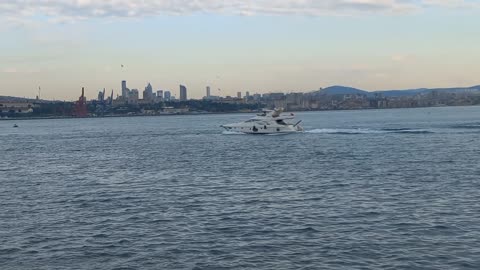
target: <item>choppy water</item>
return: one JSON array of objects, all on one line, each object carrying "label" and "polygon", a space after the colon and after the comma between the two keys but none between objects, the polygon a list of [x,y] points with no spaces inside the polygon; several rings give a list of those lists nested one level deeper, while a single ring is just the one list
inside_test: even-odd
[{"label": "choppy water", "polygon": [[228,115],[20,121],[18,129],[12,128],[13,122],[0,121],[0,269],[480,269],[480,107],[459,107],[400,110],[298,113],[298,117],[304,120],[305,133],[280,136],[223,135],[218,125],[245,119],[249,115]]}]

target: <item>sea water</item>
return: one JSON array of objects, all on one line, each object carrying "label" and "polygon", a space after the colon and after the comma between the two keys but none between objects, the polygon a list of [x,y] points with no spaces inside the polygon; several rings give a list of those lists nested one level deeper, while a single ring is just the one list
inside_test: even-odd
[{"label": "sea water", "polygon": [[13,121],[0,121],[0,269],[9,269],[480,269],[480,106],[414,109],[314,112],[297,113],[296,117],[302,120],[306,132],[279,136],[228,135],[223,133],[220,125],[243,120],[253,115],[244,114],[81,119],[15,121],[20,126],[13,129]]}]

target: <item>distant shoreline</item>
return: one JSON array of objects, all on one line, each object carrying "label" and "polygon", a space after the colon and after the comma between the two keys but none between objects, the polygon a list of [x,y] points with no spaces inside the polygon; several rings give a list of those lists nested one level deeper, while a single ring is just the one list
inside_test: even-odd
[{"label": "distant shoreline", "polygon": [[[143,117],[160,117],[183,116],[195,116],[208,115],[231,114],[238,114],[259,113],[252,110],[252,112],[213,112],[191,113],[166,114],[150,115],[116,115],[94,116],[83,117],[65,116],[38,117],[22,117],[4,118],[0,118],[0,121],[10,121],[33,120],[48,120],[71,119],[85,119],[108,118],[120,118]],[[440,106],[433,106],[417,107],[383,108],[372,108],[350,109],[337,109],[315,110],[309,110],[287,111],[284,112],[321,112],[344,111],[357,111],[380,110],[407,109],[437,108],[456,107],[476,107],[480,106],[480,105],[461,105],[455,106],[444,105]]]},{"label": "distant shoreline", "polygon": [[188,113],[170,114],[148,115],[116,115],[94,116],[83,117],[65,116],[53,116],[47,117],[49,116],[39,117],[18,117],[4,118],[0,118],[0,121],[9,121],[32,120],[48,120],[71,119],[87,119],[110,118],[120,118],[143,117],[160,117],[183,116],[194,116],[207,115],[230,114],[253,113],[258,113],[256,112],[209,112],[205,113]]}]

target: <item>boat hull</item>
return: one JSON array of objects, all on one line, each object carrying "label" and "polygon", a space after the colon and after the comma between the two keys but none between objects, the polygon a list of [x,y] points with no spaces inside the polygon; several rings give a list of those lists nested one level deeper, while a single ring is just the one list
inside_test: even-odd
[{"label": "boat hull", "polygon": [[222,126],[226,131],[231,132],[235,132],[249,134],[265,134],[263,135],[272,134],[283,134],[303,132],[303,128],[302,127],[298,125],[296,126],[292,125],[282,126],[261,126],[257,127],[257,126],[234,125],[233,125],[224,125]]}]

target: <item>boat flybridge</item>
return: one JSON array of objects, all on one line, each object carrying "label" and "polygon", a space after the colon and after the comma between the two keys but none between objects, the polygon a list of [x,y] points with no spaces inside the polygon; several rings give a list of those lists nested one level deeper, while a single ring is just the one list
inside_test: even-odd
[{"label": "boat flybridge", "polygon": [[295,118],[294,114],[282,114],[283,109],[277,109],[273,110],[263,110],[262,113],[257,114],[256,116],[246,121],[242,122],[224,125],[221,126],[227,131],[232,132],[237,132],[251,134],[271,134],[286,133],[303,132],[303,127],[299,124],[302,122],[301,120],[294,123],[293,122]]}]

